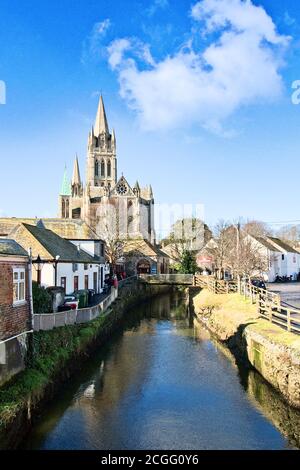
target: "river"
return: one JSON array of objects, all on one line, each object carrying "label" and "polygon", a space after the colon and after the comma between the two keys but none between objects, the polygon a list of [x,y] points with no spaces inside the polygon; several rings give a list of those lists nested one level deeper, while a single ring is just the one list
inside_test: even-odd
[{"label": "river", "polygon": [[71,379],[42,415],[21,447],[28,449],[95,449],[99,450],[134,449],[286,449],[299,447],[300,415],[286,405],[272,388],[255,372],[237,366],[230,352],[213,339],[205,329],[191,320],[186,312],[183,300],[179,292],[158,297],[134,309],[126,315],[122,329],[91,359],[85,364],[82,371]]}]

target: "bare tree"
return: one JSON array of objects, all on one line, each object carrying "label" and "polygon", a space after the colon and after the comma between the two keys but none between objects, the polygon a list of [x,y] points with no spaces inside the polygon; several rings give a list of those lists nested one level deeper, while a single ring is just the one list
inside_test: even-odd
[{"label": "bare tree", "polygon": [[254,276],[261,275],[268,270],[269,261],[267,255],[262,252],[261,248],[258,244],[253,242],[253,239],[244,232],[240,232],[236,234],[239,238],[236,247],[233,246],[229,252],[227,261],[231,268],[235,276],[239,280],[243,277],[248,278],[248,279]]},{"label": "bare tree", "polygon": [[255,220],[250,220],[243,224],[243,229],[246,233],[255,237],[265,237],[272,234],[269,226],[264,222],[259,221]]},{"label": "bare tree", "polygon": [[223,279],[225,270],[229,270],[238,281],[243,277],[249,278],[255,275],[260,275],[268,269],[268,261],[267,256],[263,254],[258,243],[254,243],[253,239],[241,228],[239,223],[233,224],[227,222],[221,221],[215,226],[215,245],[211,249],[207,248],[207,252],[213,257],[215,266],[216,273],[219,279]]},{"label": "bare tree", "polygon": [[119,226],[118,213],[113,206],[107,204],[107,206],[103,208],[103,206],[97,213],[98,222],[96,230],[97,234],[105,243],[105,258],[109,263],[114,274],[116,271],[116,266],[118,262],[123,258],[124,254],[124,240],[120,238],[119,233]]},{"label": "bare tree", "polygon": [[207,254],[213,258],[216,274],[219,279],[223,279],[225,271],[228,267],[228,255],[232,248],[232,226],[227,222],[221,219],[214,228],[214,243],[211,244],[211,246],[207,246],[206,250]]},{"label": "bare tree", "polygon": [[212,233],[207,225],[201,220],[197,218],[185,218],[177,221],[173,224],[169,235],[162,243],[164,247],[168,246],[168,251],[174,259],[180,261],[186,251],[199,251],[205,244],[208,240],[212,238]]}]

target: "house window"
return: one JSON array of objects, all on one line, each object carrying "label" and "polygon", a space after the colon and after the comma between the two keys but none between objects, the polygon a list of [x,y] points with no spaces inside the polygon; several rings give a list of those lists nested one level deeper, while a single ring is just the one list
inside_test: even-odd
[{"label": "house window", "polygon": [[101,243],[101,257],[105,256],[104,255],[104,245],[105,244]]},{"label": "house window", "polygon": [[285,258],[285,255],[283,253],[282,255],[282,260],[286,259]]},{"label": "house window", "polygon": [[61,286],[64,290],[66,293],[66,277],[61,277]]},{"label": "house window", "polygon": [[88,264],[84,264],[84,270],[88,270]]},{"label": "house window", "polygon": [[21,269],[14,269],[13,272],[13,303],[16,304],[20,303],[25,301],[25,269],[19,268]]},{"label": "house window", "polygon": [[293,263],[296,263],[296,255],[293,255]]}]

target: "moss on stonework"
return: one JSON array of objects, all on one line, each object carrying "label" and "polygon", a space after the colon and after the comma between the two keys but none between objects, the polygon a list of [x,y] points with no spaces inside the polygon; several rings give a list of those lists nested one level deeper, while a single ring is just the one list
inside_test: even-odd
[{"label": "moss on stonework", "polygon": [[260,319],[259,321],[252,325],[251,330],[259,334],[263,334],[265,338],[276,344],[289,347],[300,352],[300,338],[299,336],[285,330],[279,326],[272,323],[264,319]]}]

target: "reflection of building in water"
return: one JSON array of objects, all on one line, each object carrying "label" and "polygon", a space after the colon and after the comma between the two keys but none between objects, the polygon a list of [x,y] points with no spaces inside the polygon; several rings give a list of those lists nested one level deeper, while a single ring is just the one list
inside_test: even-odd
[{"label": "reflection of building in water", "polygon": [[85,383],[79,390],[76,396],[73,406],[80,408],[88,427],[101,428],[110,427],[105,424],[107,416],[111,416],[112,410],[119,405],[120,401],[125,397],[128,390],[132,388],[137,390],[137,397],[142,392],[143,386],[149,375],[149,370],[152,364],[151,358],[153,357],[153,336],[150,332],[155,330],[155,324],[146,320],[141,325],[142,327],[137,334],[132,335],[130,331],[124,333],[122,337],[111,348],[108,359],[104,359],[97,371],[88,383]]},{"label": "reflection of building in water", "polygon": [[[121,338],[112,345],[108,357],[104,359],[101,365],[89,382],[84,384],[76,395],[74,406],[80,408],[86,421],[87,426],[101,429],[112,428],[106,424],[106,420],[119,405],[120,401],[125,399],[130,388],[136,390],[136,400],[142,392],[145,382],[149,380],[150,372],[156,352],[155,346],[156,342],[155,334],[157,330],[157,320],[170,318],[171,303],[169,294],[158,297],[150,302],[140,305],[136,312],[143,317],[137,329],[138,317],[136,324],[132,326],[132,330],[125,331]],[[175,301],[179,310],[180,307],[179,299]],[[132,315],[136,314],[133,309]]]}]

